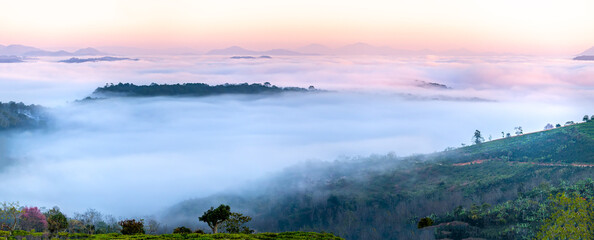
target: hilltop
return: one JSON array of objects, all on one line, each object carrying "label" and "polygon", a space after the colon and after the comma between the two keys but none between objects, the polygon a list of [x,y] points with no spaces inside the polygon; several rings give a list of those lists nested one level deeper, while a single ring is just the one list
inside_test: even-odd
[{"label": "hilltop", "polygon": [[[399,157],[392,154],[339,160],[329,163],[308,163],[290,168],[252,189],[240,194],[217,195],[207,198],[187,200],[172,207],[167,215],[172,219],[189,219],[215,203],[229,204],[254,217],[253,227],[265,231],[275,231],[312,230],[332,232],[346,239],[417,239],[423,237],[432,237],[434,232],[416,228],[421,217],[433,214],[444,214],[459,206],[469,209],[473,206],[492,206],[516,199],[544,185],[555,186],[572,183],[594,176],[591,168],[594,164],[594,122],[587,122],[529,134],[500,139],[466,147],[431,154]],[[508,236],[517,237],[523,233],[514,233]]]}]

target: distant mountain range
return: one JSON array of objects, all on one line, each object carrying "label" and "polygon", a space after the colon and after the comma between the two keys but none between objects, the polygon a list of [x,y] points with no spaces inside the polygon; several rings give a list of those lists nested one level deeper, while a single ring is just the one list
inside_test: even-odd
[{"label": "distant mountain range", "polygon": [[[47,56],[86,56],[109,55],[148,55],[152,54],[189,55],[213,55],[236,56],[259,56],[263,55],[272,56],[292,56],[315,55],[357,55],[416,56],[431,55],[454,56],[489,56],[514,55],[509,53],[483,52],[476,52],[464,48],[441,51],[437,51],[428,49],[414,50],[399,49],[386,46],[375,46],[365,43],[360,42],[336,48],[333,48],[319,44],[311,44],[294,49],[273,49],[261,51],[251,50],[237,46],[233,46],[226,48],[211,50],[205,53],[191,48],[182,47],[165,49],[155,49],[112,46],[99,47],[101,49],[109,52],[113,54],[108,54],[94,48],[86,48],[71,52],[62,50],[56,51],[49,51],[30,46],[18,45],[0,45],[0,56],[17,56],[24,57]],[[580,54],[580,56],[594,56],[594,46]]]},{"label": "distant mountain range", "polygon": [[436,51],[424,49],[422,50],[412,50],[396,49],[386,46],[375,46],[365,43],[360,42],[336,48],[332,48],[319,44],[312,44],[298,48],[294,50],[280,49],[275,49],[264,51],[259,51],[249,50],[238,46],[234,46],[222,49],[218,49],[212,50],[206,53],[208,55],[283,55],[287,56],[308,55],[406,55],[446,55],[469,56],[478,56],[503,55],[492,52],[475,52],[465,49],[456,49],[444,51]]},{"label": "distant mountain range", "polygon": [[22,45],[7,45],[9,46],[0,45],[0,56],[29,56],[33,57],[38,56],[86,56],[105,55],[107,54],[99,51],[99,50],[92,48],[88,48],[80,49],[74,52],[70,52],[62,50],[56,51],[49,51],[34,47]]}]

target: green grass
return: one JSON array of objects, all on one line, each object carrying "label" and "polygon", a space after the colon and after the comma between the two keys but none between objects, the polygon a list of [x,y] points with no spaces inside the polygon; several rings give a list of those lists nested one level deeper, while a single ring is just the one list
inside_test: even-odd
[{"label": "green grass", "polygon": [[557,163],[581,163],[594,164],[594,126],[594,122],[587,122],[553,129],[551,130],[538,132],[500,139],[436,154],[436,157],[444,163],[459,163],[468,162],[481,159],[494,160],[500,160],[522,162]]}]

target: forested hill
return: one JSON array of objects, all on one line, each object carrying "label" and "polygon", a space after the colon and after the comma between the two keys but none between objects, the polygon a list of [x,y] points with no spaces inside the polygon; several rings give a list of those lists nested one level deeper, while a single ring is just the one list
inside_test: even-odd
[{"label": "forested hill", "polygon": [[0,130],[5,130],[17,128],[36,127],[45,124],[47,120],[44,113],[43,114],[44,109],[40,106],[36,105],[26,105],[21,102],[17,103],[13,102],[4,103],[0,102]]},{"label": "forested hill", "polygon": [[163,84],[137,85],[129,83],[120,83],[116,84],[107,84],[103,87],[99,87],[94,91],[93,95],[105,97],[106,96],[125,96],[132,97],[137,96],[141,97],[160,96],[206,96],[226,94],[264,94],[288,92],[300,92],[317,91],[312,85],[308,88],[290,87],[278,87],[269,83],[260,84],[256,83],[250,84],[246,83],[240,84],[234,84],[210,85],[202,83],[168,84]]},{"label": "forested hill", "polygon": [[[527,239],[534,237],[542,223],[531,221],[529,225],[505,217],[507,213],[529,217],[533,214],[541,214],[541,219],[550,217],[551,212],[539,211],[538,198],[516,201],[520,196],[532,196],[541,189],[559,189],[581,180],[594,177],[594,122],[587,122],[535,133],[505,138],[438,153],[405,157],[390,155],[341,160],[329,163],[309,163],[289,168],[266,182],[253,187],[249,193],[188,200],[173,206],[168,213],[170,219],[187,219],[187,223],[195,222],[195,217],[211,206],[222,203],[230,205],[253,217],[252,227],[260,231],[291,231],[295,230],[332,232],[346,239],[418,239],[438,237],[458,239],[462,235],[434,236],[434,229],[418,229],[419,219],[434,214],[443,217],[435,218],[446,225],[450,219],[445,214],[456,209],[466,213],[497,211],[502,215],[498,218],[503,227],[489,233],[487,239]],[[475,226],[467,229],[476,230],[477,221],[469,223],[464,221],[486,215],[463,214],[446,232],[467,226]],[[512,211],[514,204],[525,204],[517,207],[521,212]],[[559,192],[546,190],[544,194]],[[512,201],[503,206],[497,205]],[[516,223],[525,225],[517,227]],[[481,224],[490,222],[485,220]]]}]

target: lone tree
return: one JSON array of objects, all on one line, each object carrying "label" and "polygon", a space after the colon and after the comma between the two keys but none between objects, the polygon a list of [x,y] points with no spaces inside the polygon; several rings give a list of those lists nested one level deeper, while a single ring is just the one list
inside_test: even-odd
[{"label": "lone tree", "polygon": [[589,116],[588,115],[584,115],[583,120],[585,122],[587,122],[589,120]]},{"label": "lone tree", "polygon": [[199,221],[202,221],[207,223],[210,228],[211,228],[213,233],[217,233],[218,227],[218,226],[226,220],[230,218],[231,213],[230,210],[230,206],[222,204],[220,206],[215,209],[212,207],[208,210],[200,217],[199,216]]},{"label": "lone tree", "polygon": [[479,144],[483,142],[484,142],[484,138],[482,136],[480,131],[479,130],[475,130],[475,132],[473,136],[472,141],[475,144]]}]

